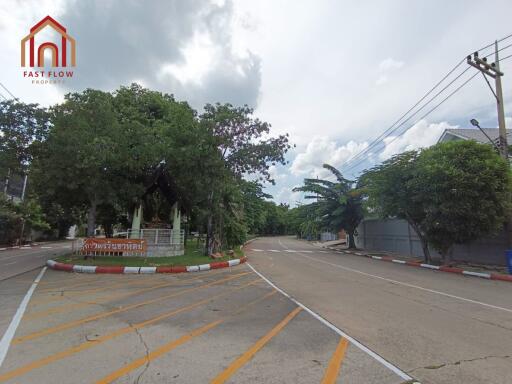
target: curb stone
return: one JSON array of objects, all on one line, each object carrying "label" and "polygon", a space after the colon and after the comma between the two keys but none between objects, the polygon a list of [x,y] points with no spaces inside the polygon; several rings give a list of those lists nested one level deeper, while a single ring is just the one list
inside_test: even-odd
[{"label": "curb stone", "polygon": [[56,270],[81,273],[112,274],[144,274],[167,273],[180,273],[204,271],[216,269],[232,267],[246,262],[248,257],[244,257],[221,262],[214,262],[207,264],[188,266],[169,266],[147,267],[107,266],[89,266],[69,264],[57,262],[53,260],[47,260],[46,265],[50,268]]},{"label": "curb stone", "polygon": [[452,273],[493,280],[512,282],[512,275],[508,275],[497,273],[485,273],[465,270],[455,267],[443,266],[439,266],[412,261],[407,261],[393,258],[389,256],[375,256],[359,252],[345,250],[341,250],[331,247],[321,247],[340,253],[351,254],[359,256],[363,256],[372,259],[390,262],[434,270]]}]

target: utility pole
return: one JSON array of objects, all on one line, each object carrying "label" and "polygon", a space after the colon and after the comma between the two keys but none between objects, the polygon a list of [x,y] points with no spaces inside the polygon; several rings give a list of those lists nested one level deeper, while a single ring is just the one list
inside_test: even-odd
[{"label": "utility pole", "polygon": [[[480,71],[497,101],[498,126],[499,128],[499,153],[507,162],[509,161],[508,152],[507,133],[505,123],[504,105],[501,78],[505,74],[500,71],[498,46],[498,42],[495,40],[495,62],[490,64],[487,62],[487,58],[485,57],[481,59],[476,51],[473,55],[473,61],[470,54],[467,58],[467,63]],[[509,250],[512,249],[512,217],[509,216],[505,228],[507,235],[507,245]],[[495,91],[492,87],[487,77],[488,76],[495,80]]]},{"label": "utility pole", "polygon": [[[485,80],[489,86],[497,102],[498,123],[499,131],[499,148],[500,154],[504,159],[508,161],[508,152],[507,133],[505,123],[504,105],[501,78],[505,74],[500,71],[498,47],[498,42],[495,40],[495,62],[490,64],[487,61],[486,57],[480,59],[478,52],[473,53],[473,58],[470,54],[467,58],[467,63],[480,71],[484,77]],[[495,81],[495,91],[491,86],[487,76],[492,77]]]}]

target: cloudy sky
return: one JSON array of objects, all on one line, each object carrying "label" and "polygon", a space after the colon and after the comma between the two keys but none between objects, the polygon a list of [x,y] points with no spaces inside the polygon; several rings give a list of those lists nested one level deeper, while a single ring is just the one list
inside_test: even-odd
[{"label": "cloudy sky", "polygon": [[[354,177],[364,168],[403,150],[422,147],[435,143],[445,128],[468,127],[468,120],[475,117],[486,127],[496,127],[496,106],[491,92],[480,75],[424,119],[419,119],[428,107],[402,126],[402,130],[412,126],[403,136],[386,138],[381,146],[356,167],[347,167],[343,164],[390,126],[467,54],[512,33],[512,1],[435,0],[341,1],[256,1],[168,0],[26,1],[0,0],[0,40],[2,44],[2,68],[0,82],[23,101],[49,105],[61,101],[66,92],[90,87],[112,90],[123,84],[138,82],[147,87],[174,94],[179,99],[187,100],[199,111],[206,102],[226,102],[253,106],[258,117],[271,123],[274,134],[289,133],[296,148],[288,154],[289,165],[272,168],[277,184],[267,189],[277,201],[295,204],[302,197],[290,191],[305,177],[325,176],[320,166],[327,161]],[[77,65],[73,80],[61,85],[35,85],[23,77],[20,65],[20,39],[26,35],[30,26],[49,14],[63,24],[77,41]],[[512,57],[502,63],[505,100],[512,100]],[[440,96],[439,101],[475,71],[470,70]],[[512,102],[505,102],[507,116],[512,116]],[[503,58],[512,54],[512,46],[501,51]],[[467,66],[464,62],[453,75],[462,72]],[[511,38],[500,43],[502,48],[512,43]],[[0,87],[0,92],[8,98],[7,92]]]}]

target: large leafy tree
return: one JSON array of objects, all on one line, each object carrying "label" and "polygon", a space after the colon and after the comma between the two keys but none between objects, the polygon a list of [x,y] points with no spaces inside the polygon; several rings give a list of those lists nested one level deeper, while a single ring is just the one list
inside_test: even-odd
[{"label": "large leafy tree", "polygon": [[324,228],[335,230],[343,229],[347,232],[349,239],[348,244],[349,248],[355,248],[355,233],[358,226],[363,217],[362,194],[362,190],[353,182],[344,178],[340,171],[328,164],[324,164],[323,167],[331,172],[335,177],[335,181],[323,179],[304,179],[304,186],[294,188],[294,191],[306,192],[311,194],[304,197],[308,199],[316,199],[316,202],[311,204]]},{"label": "large leafy tree", "polygon": [[452,245],[466,243],[483,236],[495,234],[502,228],[510,214],[511,208],[511,171],[508,163],[495,152],[491,146],[471,141],[443,142],[421,152],[417,164],[417,175],[412,182],[416,190],[421,191],[417,201],[426,213],[422,224],[422,228],[432,246],[441,253],[444,262],[450,262]]},{"label": "large leafy tree", "polygon": [[9,170],[13,173],[25,173],[37,149],[38,144],[45,140],[50,126],[49,115],[46,109],[41,107],[36,104],[27,104],[16,101],[9,100],[0,102],[0,175],[6,175]]},{"label": "large leafy tree", "polygon": [[480,237],[493,234],[502,229],[511,210],[511,178],[509,165],[489,146],[471,141],[459,141],[438,144],[419,153],[414,151],[398,155],[369,171],[360,179],[367,192],[369,207],[384,217],[396,217],[406,219],[421,239],[426,262],[430,262],[429,245],[440,253],[444,262],[449,262],[453,245],[470,242]]},{"label": "large leafy tree", "polygon": [[426,263],[430,262],[430,254],[428,246],[427,235],[424,231],[423,224],[427,213],[421,204],[421,200],[423,192],[416,181],[418,176],[417,161],[419,154],[417,151],[409,151],[397,155],[385,161],[381,164],[364,173],[360,178],[360,183],[363,187],[368,197],[367,204],[369,211],[376,214],[382,218],[397,218],[406,220],[416,232],[421,242],[424,256]]},{"label": "large leafy tree", "polygon": [[[230,193],[225,193],[234,185],[240,185],[243,175],[255,175],[261,181],[274,182],[269,171],[270,165],[285,164],[285,154],[290,147],[287,135],[282,135],[275,137],[268,137],[270,129],[270,124],[261,121],[253,116],[253,110],[247,106],[235,107],[230,104],[207,104],[199,118],[200,124],[210,135],[211,139],[205,141],[204,145],[209,149],[203,151],[207,156],[207,163],[203,164],[203,174],[208,183],[206,205],[205,209],[207,226],[207,252],[211,253],[222,246],[221,236],[216,233],[215,228],[222,228],[219,224],[223,216],[219,213],[215,214],[216,209],[221,205],[226,206],[226,196],[235,196]],[[210,149],[214,149],[216,155],[212,157]]]},{"label": "large leafy tree", "polygon": [[59,203],[65,208],[80,207],[87,210],[88,236],[93,235],[96,222],[97,209],[100,204],[114,200],[119,192],[128,189],[130,185],[126,179],[136,162],[127,149],[127,137],[116,117],[112,95],[108,93],[90,89],[80,93],[68,94],[64,103],[53,108],[53,126],[35,164],[34,173],[37,190],[42,194]]}]

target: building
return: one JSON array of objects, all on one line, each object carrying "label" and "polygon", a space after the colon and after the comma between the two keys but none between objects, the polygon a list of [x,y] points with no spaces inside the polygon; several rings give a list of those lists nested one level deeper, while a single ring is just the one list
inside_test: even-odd
[{"label": "building", "polygon": [[16,203],[20,202],[22,198],[24,185],[24,177],[17,175],[12,175],[8,178],[0,179],[0,194],[4,194],[7,199],[12,201]]},{"label": "building", "polygon": [[[498,143],[499,132],[498,128],[482,128],[483,132],[477,128],[458,128],[454,129],[446,129],[440,137],[438,143],[451,141],[462,140],[473,140],[481,143],[490,144],[489,138],[490,138],[496,146]],[[512,129],[507,129],[507,142],[512,144]],[[487,139],[486,135],[489,137]]]}]

